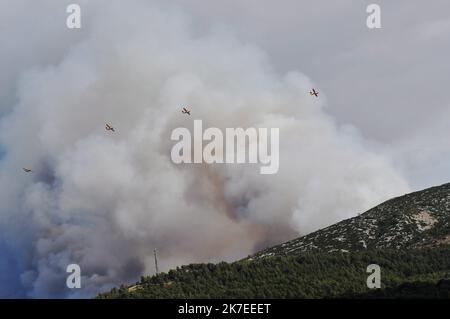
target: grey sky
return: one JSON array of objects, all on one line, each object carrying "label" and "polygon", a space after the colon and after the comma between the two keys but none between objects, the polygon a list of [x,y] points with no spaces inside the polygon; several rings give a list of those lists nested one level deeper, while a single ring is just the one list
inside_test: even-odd
[{"label": "grey sky", "polygon": [[[368,139],[374,141],[391,154],[416,189],[450,181],[450,144],[445,136],[450,136],[450,126],[446,120],[450,115],[450,95],[446,87],[450,82],[450,2],[443,0],[422,1],[418,0],[384,1],[329,0],[306,1],[291,0],[275,1],[252,1],[240,0],[220,1],[184,0],[175,2],[196,16],[200,25],[221,22],[235,29],[235,34],[243,40],[259,44],[267,53],[279,72],[298,69],[312,79],[328,98],[327,111],[341,123],[351,123]],[[371,30],[366,27],[366,6],[372,3],[380,4],[382,12],[382,29]]]},{"label": "grey sky", "polygon": [[[217,24],[225,24],[241,41],[259,45],[267,53],[271,63],[279,73],[297,69],[312,79],[327,97],[327,111],[340,123],[349,123],[355,126],[365,138],[376,143],[394,159],[415,189],[447,181],[450,177],[447,138],[438,138],[450,134],[450,128],[445,120],[449,115],[450,97],[445,87],[450,81],[450,40],[450,2],[443,0],[435,0],[428,2],[417,0],[384,1],[326,0],[308,1],[288,0],[278,1],[230,0],[226,1],[176,0],[169,3],[192,15],[199,32]],[[29,1],[17,1],[13,7],[8,1],[1,1],[0,6],[3,12],[9,12],[0,21],[0,33],[2,37],[3,65],[0,92],[0,109],[2,113],[10,108],[15,97],[14,87],[22,70],[55,62],[63,57],[67,46],[81,38],[83,34],[88,32],[92,22],[88,19],[96,11],[101,11],[101,5],[84,11],[83,29],[75,33],[53,27],[54,21],[65,17],[66,13],[60,7],[34,6],[32,20],[28,14]],[[369,3],[378,3],[382,10],[382,29],[370,30],[364,25],[367,17],[366,8]],[[20,38],[7,37],[13,29],[20,34]],[[414,153],[421,153],[416,159]]]}]

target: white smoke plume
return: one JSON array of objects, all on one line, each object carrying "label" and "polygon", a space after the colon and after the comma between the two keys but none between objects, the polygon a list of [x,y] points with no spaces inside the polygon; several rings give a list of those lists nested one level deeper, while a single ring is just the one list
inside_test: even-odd
[{"label": "white smoke plume", "polygon": [[[4,25],[0,32],[3,52],[0,131],[1,158],[0,168],[0,293],[4,296],[51,297],[89,297],[98,292],[154,272],[153,249],[158,248],[162,271],[184,263],[240,259],[261,248],[307,233],[358,213],[392,196],[407,191],[409,187],[386,158],[372,150],[353,128],[337,126],[323,109],[326,102],[322,91],[319,100],[308,95],[308,90],[314,86],[306,76],[296,71],[281,75],[271,68],[270,60],[260,48],[238,41],[223,25],[199,29],[194,20],[179,9],[137,0],[129,1],[79,1],[82,9],[82,29],[67,30],[64,2],[42,1],[30,12],[25,1],[10,2],[8,7],[1,5],[0,15]],[[209,127],[280,127],[280,170],[276,175],[259,175],[259,165],[197,164],[174,165],[170,158],[172,128],[191,127],[193,119],[200,119]],[[82,290],[66,288],[66,265],[79,263],[82,273]],[[104,131],[105,122],[111,122],[117,133]],[[181,106],[189,106],[192,116],[181,114]],[[20,169],[29,165],[35,172],[27,174]],[[36,23],[30,16],[41,18]]]}]

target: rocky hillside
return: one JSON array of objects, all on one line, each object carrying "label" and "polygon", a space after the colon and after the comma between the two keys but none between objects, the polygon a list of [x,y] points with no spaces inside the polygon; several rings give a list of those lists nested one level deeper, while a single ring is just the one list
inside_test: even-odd
[{"label": "rocky hillside", "polygon": [[371,249],[390,248],[394,249],[432,247],[450,242],[450,182],[443,185],[412,193],[389,200],[356,217],[342,221],[338,223],[310,234],[262,251],[251,258],[258,258],[276,255],[296,254],[307,251],[316,251],[329,252],[338,251],[345,252]]}]

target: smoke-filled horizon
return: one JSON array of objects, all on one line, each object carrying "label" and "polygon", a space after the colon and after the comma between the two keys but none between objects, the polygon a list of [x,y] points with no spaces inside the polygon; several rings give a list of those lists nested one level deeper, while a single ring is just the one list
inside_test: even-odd
[{"label": "smoke-filled horizon", "polygon": [[[327,102],[325,91],[316,99],[307,94],[311,87],[320,87],[299,70],[277,72],[269,56],[258,46],[240,40],[223,24],[201,29],[196,28],[192,16],[177,8],[135,0],[125,4],[118,1],[82,1],[82,29],[74,31],[65,28],[65,6],[44,0],[32,14],[41,18],[38,29],[23,16],[27,2],[18,2],[7,8],[1,5],[4,28],[1,32],[5,71],[2,76],[0,134],[2,154],[0,162],[0,296],[55,297],[88,297],[122,283],[135,281],[139,276],[154,273],[153,249],[158,248],[161,270],[192,262],[234,261],[267,246],[302,235],[355,215],[389,198],[409,191],[408,182],[393,165],[389,157],[372,148],[353,125],[339,125],[324,109]],[[170,158],[172,128],[181,127],[192,128],[193,119],[201,119],[208,127],[275,127],[280,129],[280,168],[276,175],[259,175],[259,165],[207,164],[174,165]],[[79,263],[82,273],[82,289],[66,288],[66,265]],[[181,114],[181,106],[189,106],[192,116]],[[105,122],[111,123],[117,132],[104,131]],[[25,174],[21,167],[32,167],[33,173]],[[29,42],[21,40],[25,32]]]}]

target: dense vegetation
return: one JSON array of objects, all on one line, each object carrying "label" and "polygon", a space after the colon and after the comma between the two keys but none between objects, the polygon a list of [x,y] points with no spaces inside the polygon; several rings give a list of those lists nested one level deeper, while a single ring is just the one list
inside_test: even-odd
[{"label": "dense vegetation", "polygon": [[[116,288],[106,293],[100,294],[97,298],[342,298],[357,298],[434,297],[450,298],[450,283],[445,278],[450,278],[450,246],[405,250],[371,250],[343,253],[307,252],[292,256],[287,255],[238,261],[233,263],[205,264],[192,264],[150,277],[142,277],[140,281],[133,286]],[[366,285],[367,276],[366,267],[373,263],[380,265],[382,289],[369,290]]]}]

